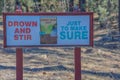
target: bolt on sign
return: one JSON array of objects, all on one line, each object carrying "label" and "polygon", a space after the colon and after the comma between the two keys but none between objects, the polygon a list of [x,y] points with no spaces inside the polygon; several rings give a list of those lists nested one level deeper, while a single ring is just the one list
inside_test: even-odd
[{"label": "bolt on sign", "polygon": [[86,46],[92,46],[93,44],[93,13],[89,13],[91,12],[87,13],[5,13],[3,14],[4,22],[4,47],[32,47],[49,46]]}]

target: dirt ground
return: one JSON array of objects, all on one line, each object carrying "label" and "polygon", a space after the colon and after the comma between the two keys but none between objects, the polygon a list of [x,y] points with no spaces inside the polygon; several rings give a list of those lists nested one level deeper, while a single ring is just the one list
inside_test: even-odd
[{"label": "dirt ground", "polygon": [[[72,47],[53,47],[55,48],[49,47],[39,47],[35,48],[23,48],[24,55],[23,53],[24,61],[24,70],[23,77],[24,75],[24,80],[74,80],[74,48]],[[117,39],[110,41],[112,40],[108,38],[110,37],[106,37],[105,38],[106,34],[105,30],[101,30],[99,31],[95,31],[94,36],[94,47],[82,47],[81,59],[82,75],[82,80],[120,80],[120,41]],[[16,53],[15,49],[11,48],[3,48],[3,29],[1,25],[0,28],[0,80],[16,80]]]}]

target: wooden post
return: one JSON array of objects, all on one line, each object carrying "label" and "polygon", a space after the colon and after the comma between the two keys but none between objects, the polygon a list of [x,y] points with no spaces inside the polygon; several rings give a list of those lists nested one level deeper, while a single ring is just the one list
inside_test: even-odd
[{"label": "wooden post", "polygon": [[[74,63],[75,67],[75,71],[74,76],[75,74],[75,80],[81,80],[81,48],[79,47],[75,47],[74,52],[74,61],[75,65]],[[68,4],[72,4],[68,6],[72,9],[69,9],[69,12],[76,12],[76,11],[73,10],[74,6],[73,8],[74,4],[74,0],[70,0],[70,3]],[[79,12],[79,8],[78,11],[77,12]],[[71,5],[72,5],[72,6],[71,7]]]},{"label": "wooden post", "polygon": [[22,48],[16,48],[16,80],[23,80],[23,53]]},{"label": "wooden post", "polygon": [[81,48],[79,47],[75,47],[74,51],[74,55],[75,65],[75,80],[81,80]]},{"label": "wooden post", "polygon": [[[23,53],[22,48],[16,48],[16,80],[23,80]],[[18,1],[16,1],[15,11],[16,10],[15,12],[18,13],[22,13],[22,10],[20,5]]]}]

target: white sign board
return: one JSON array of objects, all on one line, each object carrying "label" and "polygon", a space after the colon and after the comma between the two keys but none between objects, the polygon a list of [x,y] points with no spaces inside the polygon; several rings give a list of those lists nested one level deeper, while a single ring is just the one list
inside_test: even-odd
[{"label": "white sign board", "polygon": [[91,13],[54,13],[41,13],[37,14],[29,13],[23,13],[19,14],[15,13],[4,13],[4,46],[7,47],[21,47],[44,46],[92,46],[93,42],[92,43],[93,39],[93,14]]}]

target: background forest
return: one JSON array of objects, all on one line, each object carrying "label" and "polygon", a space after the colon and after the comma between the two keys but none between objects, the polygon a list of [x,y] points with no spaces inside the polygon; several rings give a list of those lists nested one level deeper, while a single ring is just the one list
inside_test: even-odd
[{"label": "background forest", "polygon": [[[82,4],[82,7],[85,8],[86,12],[94,12],[95,22],[97,23],[94,23],[99,25],[94,28],[106,28],[106,24],[107,26],[112,25],[112,27],[118,28],[116,27],[118,26],[116,22],[118,21],[118,0],[86,0],[85,4]],[[29,12],[27,11],[32,12],[69,12],[71,8],[75,9],[79,9],[81,6],[79,4],[79,0],[74,0],[74,4],[73,6],[70,6],[70,4],[73,0],[18,0],[22,6],[23,12]],[[15,8],[15,0],[1,0],[0,3],[0,14],[2,14],[2,12],[14,12]]]}]

